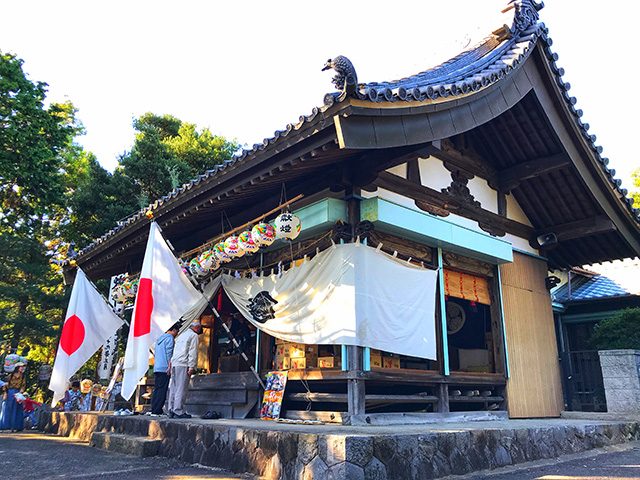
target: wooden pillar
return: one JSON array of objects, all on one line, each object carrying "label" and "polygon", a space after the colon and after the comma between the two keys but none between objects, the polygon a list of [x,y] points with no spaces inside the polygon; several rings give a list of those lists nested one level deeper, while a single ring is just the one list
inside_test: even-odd
[{"label": "wooden pillar", "polygon": [[438,400],[436,408],[437,408],[437,412],[442,413],[447,413],[450,411],[448,383],[443,383],[438,385],[438,390],[437,394],[438,396]]},{"label": "wooden pillar", "polygon": [[[363,368],[362,360],[363,348],[356,346],[347,346],[347,367],[349,372],[353,378],[347,379],[347,389],[348,411],[349,415],[359,415],[365,413],[365,383],[364,379],[360,378]],[[347,203],[348,222],[351,226],[353,239],[355,242],[355,229],[360,220],[360,201],[359,190],[352,187],[348,187],[345,192],[346,194],[345,199]]]}]

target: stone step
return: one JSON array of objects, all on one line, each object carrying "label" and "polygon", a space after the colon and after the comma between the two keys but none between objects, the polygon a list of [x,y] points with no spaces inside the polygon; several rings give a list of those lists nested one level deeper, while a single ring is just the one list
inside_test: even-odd
[{"label": "stone step", "polygon": [[142,457],[150,457],[158,455],[162,440],[145,437],[107,432],[93,432],[90,442],[91,446],[109,451]]}]

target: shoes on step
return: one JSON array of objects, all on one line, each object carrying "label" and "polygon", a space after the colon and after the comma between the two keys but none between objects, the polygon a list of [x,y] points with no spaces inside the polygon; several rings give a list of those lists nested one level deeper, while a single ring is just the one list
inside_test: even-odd
[{"label": "shoes on step", "polygon": [[176,416],[173,418],[182,419],[189,419],[193,417],[189,414],[185,412],[186,413],[178,414],[173,414]]},{"label": "shoes on step", "polygon": [[221,418],[220,414],[219,413],[215,411],[210,410],[201,416],[202,419],[210,420],[208,419],[217,419]]},{"label": "shoes on step", "polygon": [[171,410],[169,410],[168,414],[167,414],[169,418],[175,418],[176,416],[176,414]]}]

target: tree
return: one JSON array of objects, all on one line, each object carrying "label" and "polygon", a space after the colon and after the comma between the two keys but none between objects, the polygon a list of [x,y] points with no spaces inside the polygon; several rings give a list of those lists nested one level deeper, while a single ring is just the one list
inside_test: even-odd
[{"label": "tree", "polygon": [[640,308],[628,308],[619,312],[613,316],[602,321],[596,326],[591,341],[596,348],[600,350],[623,349],[640,349]]},{"label": "tree", "polygon": [[81,248],[103,234],[114,226],[116,222],[136,211],[139,207],[136,197],[139,191],[133,181],[123,173],[121,168],[117,169],[114,173],[110,173],[99,164],[95,156],[91,153],[81,152],[87,166],[77,177],[74,190],[70,195],[67,203],[69,220],[64,230],[64,236],[74,241]]},{"label": "tree", "polygon": [[223,137],[213,135],[209,129],[197,130],[194,124],[184,122],[170,115],[159,115],[147,113],[134,121],[134,127],[137,132],[132,150],[121,157],[120,162],[123,173],[133,181],[139,189],[139,199],[142,206],[166,194],[181,184],[186,182],[207,170],[229,159],[238,148],[238,144]]},{"label": "tree", "polygon": [[634,201],[634,207],[640,209],[640,167],[632,172],[631,176],[633,183],[633,187],[630,196]]},{"label": "tree", "polygon": [[69,193],[69,187],[81,166],[73,140],[74,136],[82,131],[82,126],[76,121],[74,106],[70,103],[45,105],[46,83],[29,81],[22,68],[23,62],[13,55],[0,52],[0,334],[3,339],[9,339],[12,345],[22,342],[24,346],[50,343],[57,327],[61,322],[64,291],[56,267],[49,262],[52,251],[60,243],[59,234],[66,215],[65,200]]}]

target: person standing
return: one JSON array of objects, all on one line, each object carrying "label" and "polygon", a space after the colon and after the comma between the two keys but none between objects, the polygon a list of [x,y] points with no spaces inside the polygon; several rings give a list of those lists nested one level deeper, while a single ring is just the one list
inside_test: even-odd
[{"label": "person standing", "polygon": [[162,415],[169,385],[170,371],[169,365],[174,351],[174,340],[179,331],[180,324],[176,323],[164,334],[159,337],[155,344],[154,357],[154,386],[151,403],[151,413],[157,415]]},{"label": "person standing", "polygon": [[26,379],[24,373],[25,365],[22,361],[15,364],[15,368],[6,380],[4,399],[0,413],[0,430],[22,431],[24,427],[24,417],[23,404],[16,399],[16,394],[23,394],[26,388]]},{"label": "person standing", "polygon": [[184,409],[184,403],[188,387],[188,383],[191,375],[195,373],[197,363],[198,343],[198,337],[203,331],[201,323],[196,319],[191,324],[189,329],[177,337],[175,341],[174,351],[171,360],[171,379],[169,393],[169,405],[168,403],[169,415],[172,418],[192,418]]}]

